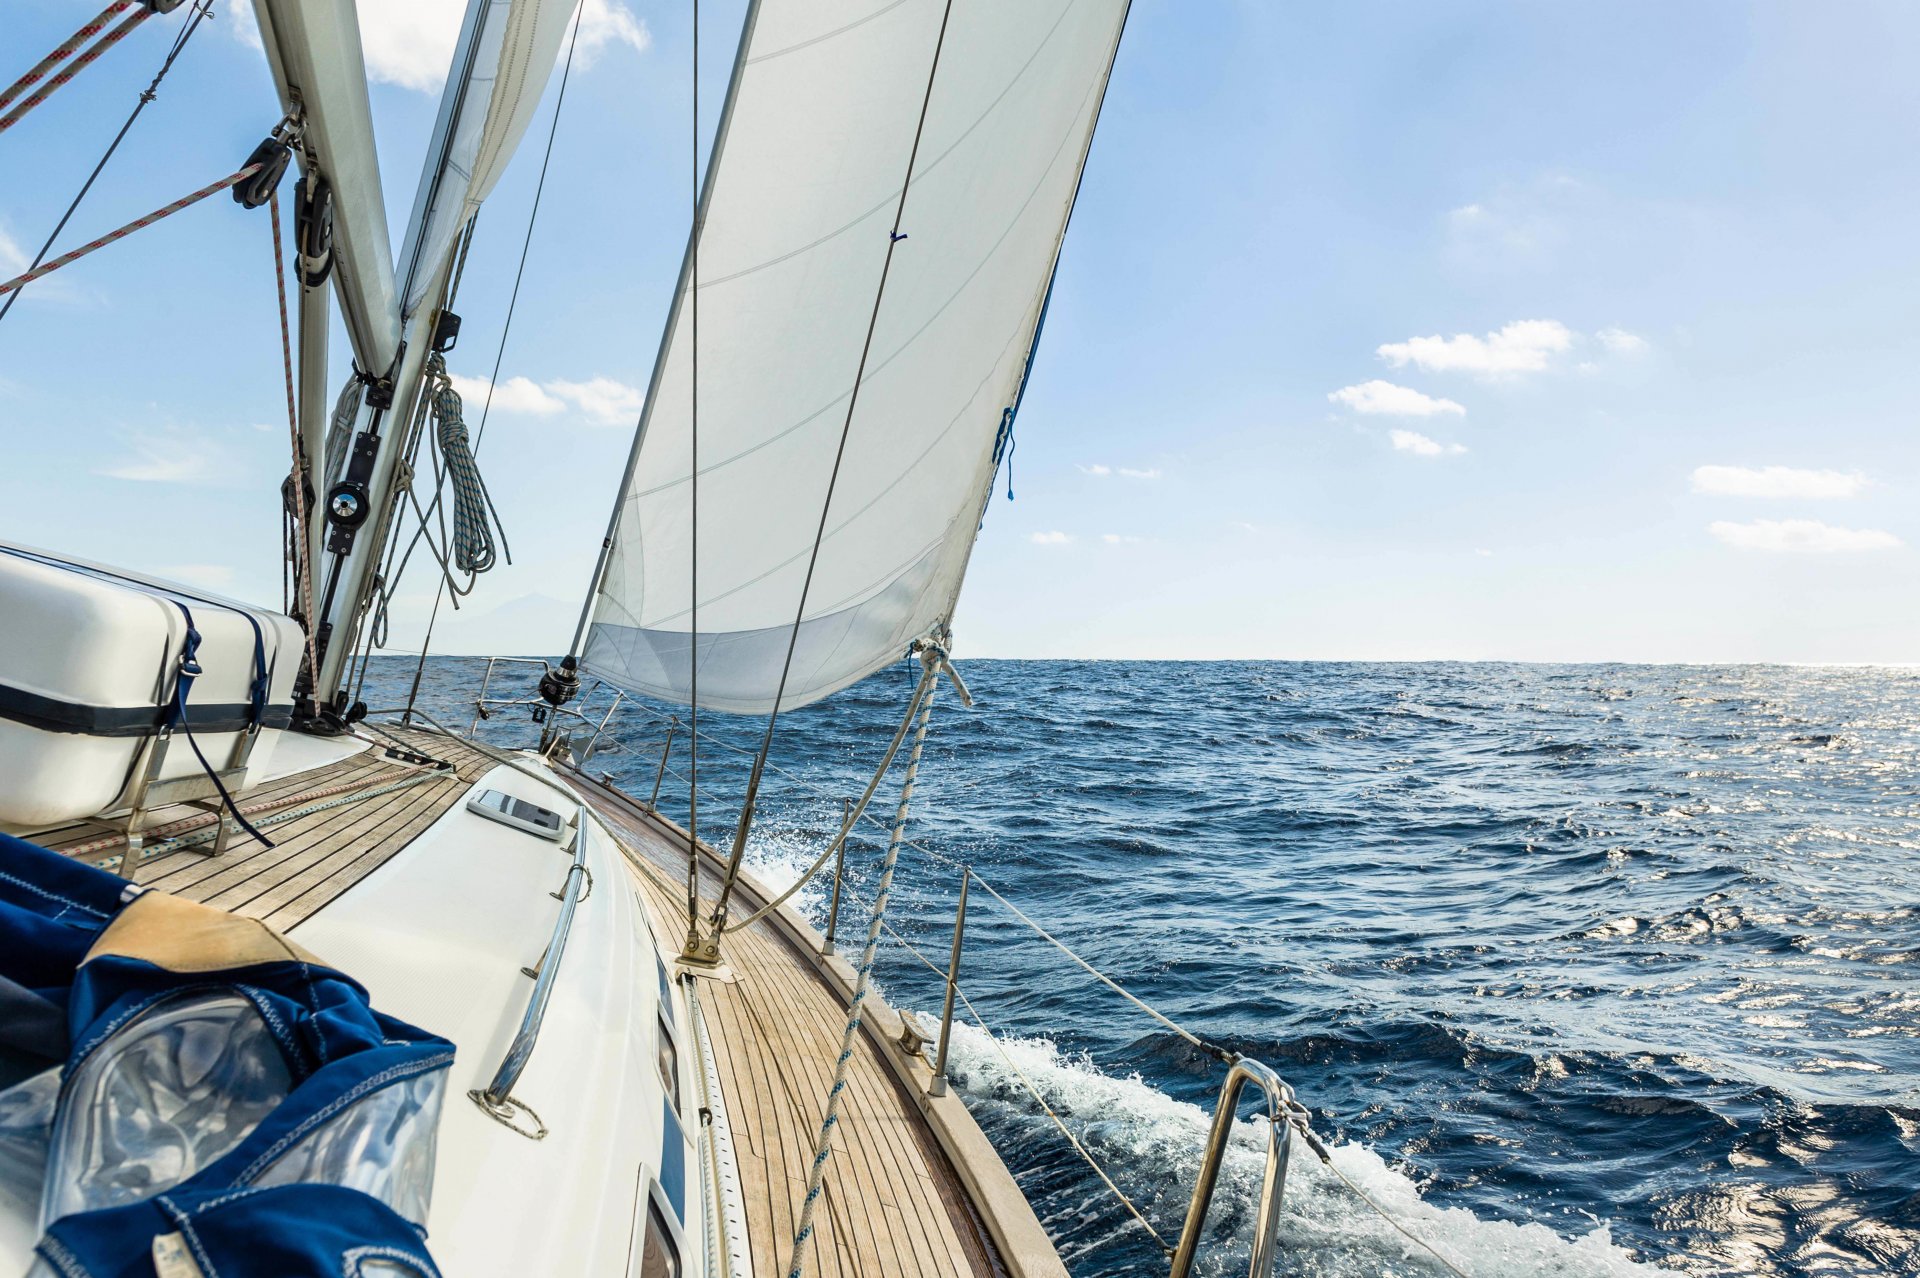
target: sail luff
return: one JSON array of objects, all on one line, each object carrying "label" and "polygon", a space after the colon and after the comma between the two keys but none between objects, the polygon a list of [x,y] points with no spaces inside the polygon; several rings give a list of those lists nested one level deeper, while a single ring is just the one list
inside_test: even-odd
[{"label": "sail luff", "polygon": [[[1039,307],[1029,338],[1027,355],[1013,400],[1007,411],[1006,455],[997,457],[980,494],[968,555],[955,579],[940,623],[951,634],[953,618],[971,559],[971,547],[984,523],[1003,459],[1010,467],[1014,441],[1012,433],[1030,381],[1044,324],[1058,277],[1061,257],[1082,188],[1097,129],[1089,129],[1079,159],[1073,193],[1055,245]],[[1096,123],[1102,113],[1119,52],[1120,38],[1116,35],[1094,109]],[[1118,30],[1123,34],[1130,15],[1132,0],[1124,0]],[[996,437],[996,452],[1000,442]]]},{"label": "sail luff", "polygon": [[[677,327],[663,346],[639,450],[588,627],[583,662],[594,675],[650,695],[686,701],[686,672],[698,652],[701,706],[756,714],[772,708],[789,642],[796,652],[783,706],[803,705],[874,672],[950,615],[993,469],[993,437],[1018,388],[1125,16],[1125,0],[1038,0],[960,5],[930,105],[897,260],[877,315],[873,308],[925,86],[926,61],[943,8],[936,0],[907,0],[876,9],[868,0],[764,0],[742,74],[726,159],[715,166],[701,253],[700,504],[727,514],[700,529],[700,635],[691,635],[685,519],[691,470],[685,414],[686,334]],[[811,586],[806,585],[820,512],[870,318],[878,325]]]},{"label": "sail luff", "polygon": [[712,193],[714,177],[722,157],[742,75],[760,7],[760,0],[749,2],[697,202],[693,226],[690,230],[649,380],[619,486],[615,490],[609,521],[584,598],[581,612],[567,654],[579,659],[597,596],[606,571],[646,435],[646,427],[659,392],[667,352],[689,294],[695,256],[694,246],[704,224]]}]

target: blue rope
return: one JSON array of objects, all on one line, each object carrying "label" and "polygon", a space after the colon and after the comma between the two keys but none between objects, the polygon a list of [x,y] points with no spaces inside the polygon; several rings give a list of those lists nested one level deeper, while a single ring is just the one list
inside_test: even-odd
[{"label": "blue rope", "polygon": [[1007,473],[1006,497],[1010,501],[1014,499],[1012,458],[1017,445],[1014,435],[1014,425],[1028,385],[1049,310],[1058,268],[1058,258],[1056,257],[1016,392],[1013,404],[1005,408],[994,442],[993,457],[996,475],[1004,457]]}]

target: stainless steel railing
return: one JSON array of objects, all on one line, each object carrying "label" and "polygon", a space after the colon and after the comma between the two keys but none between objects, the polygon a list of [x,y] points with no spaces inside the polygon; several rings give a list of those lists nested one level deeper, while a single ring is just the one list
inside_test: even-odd
[{"label": "stainless steel railing", "polygon": [[[489,695],[491,682],[496,666],[500,664],[538,666],[545,674],[553,669],[550,663],[540,658],[489,657],[480,693],[473,703],[475,712],[466,735],[471,740],[481,721],[490,719],[498,711],[524,706],[532,708],[535,722],[544,724],[549,716],[579,720],[583,728],[592,728],[592,733],[584,745],[576,745],[578,763],[583,765],[591,758],[613,715],[628,698],[624,690],[614,689],[611,701],[597,722],[586,713],[586,704],[597,691],[611,686],[597,681],[582,693],[578,707],[567,705],[553,707],[540,697],[516,697],[494,698]],[[425,717],[414,711],[414,717]]]},{"label": "stainless steel railing", "polygon": [[1242,1057],[1231,1065],[1216,1107],[1199,1176],[1171,1267],[1170,1278],[1189,1278],[1235,1120],[1240,1096],[1248,1082],[1256,1084],[1266,1096],[1268,1129],[1266,1161],[1254,1225],[1254,1239],[1249,1268],[1250,1278],[1265,1278],[1273,1272],[1278,1246],[1278,1229],[1287,1168],[1291,1148],[1293,1092],[1267,1065]]},{"label": "stainless steel railing", "polygon": [[[517,1132],[534,1140],[544,1139],[549,1129],[531,1108],[511,1094],[535,1048],[565,949],[576,907],[587,893],[575,891],[582,877],[591,892],[591,876],[586,865],[588,818],[584,804],[576,810],[572,860],[558,896],[561,903],[551,936],[537,969],[534,987],[518,1029],[487,1088],[471,1090],[468,1095],[483,1111]],[[523,1113],[534,1127],[523,1127],[519,1120]]]}]

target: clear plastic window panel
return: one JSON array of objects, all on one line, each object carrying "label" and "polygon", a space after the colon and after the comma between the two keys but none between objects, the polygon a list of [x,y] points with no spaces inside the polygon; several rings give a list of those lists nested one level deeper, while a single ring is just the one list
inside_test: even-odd
[{"label": "clear plastic window panel", "polygon": [[442,1068],[389,1085],[362,1098],[295,1144],[252,1183],[261,1188],[307,1182],[329,1183],[359,1190],[381,1201],[415,1225],[425,1227],[432,1191],[438,1124],[448,1073]]},{"label": "clear plastic window panel", "polygon": [[69,1214],[132,1203],[175,1187],[232,1149],[287,1097],[292,1081],[279,1047],[252,1002],[235,992],[178,995],[147,1010],[96,1048],[76,1068],[54,1122],[41,1211],[41,1228]]}]

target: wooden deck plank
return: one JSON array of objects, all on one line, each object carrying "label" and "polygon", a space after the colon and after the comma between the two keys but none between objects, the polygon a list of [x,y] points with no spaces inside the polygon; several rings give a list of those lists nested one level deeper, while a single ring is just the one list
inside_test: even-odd
[{"label": "wooden deck plank", "polygon": [[[748,1242],[756,1274],[783,1274],[815,1140],[839,1051],[846,1006],[765,922],[729,937],[726,958],[732,981],[702,981],[701,996],[728,1100],[747,1205]],[[823,1194],[815,1212],[816,1247],[809,1274],[926,1278],[995,1273],[988,1250],[966,1210],[953,1210],[961,1195],[919,1118],[876,1053],[881,1049],[864,1033],[856,1037]],[[685,930],[685,899],[651,874],[634,874],[669,936]],[[680,852],[660,836],[621,820],[617,830],[659,863]]]},{"label": "wooden deck plank", "polygon": [[[378,749],[358,753],[332,764],[274,779],[237,796],[242,807],[313,794],[313,801],[339,804],[264,828],[274,845],[271,849],[240,833],[219,857],[186,848],[155,856],[135,867],[134,877],[141,885],[266,921],[280,930],[291,928],[375,870],[447,811],[494,762],[462,743],[424,732],[404,734],[420,750],[453,764],[455,773],[436,777],[383,760]],[[72,826],[38,835],[42,845],[72,854],[104,836],[99,826]],[[198,809],[181,806],[157,812],[157,824],[202,815]],[[83,854],[90,863],[119,855],[120,846]],[[367,793],[401,782],[412,783],[379,795]],[[305,803],[294,802],[284,810],[296,810]]]}]

